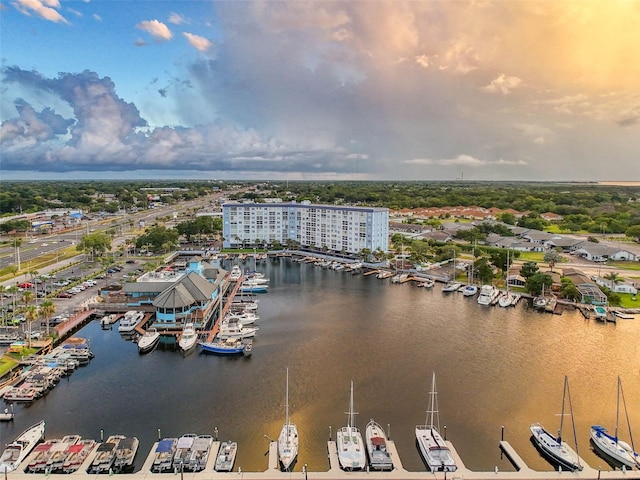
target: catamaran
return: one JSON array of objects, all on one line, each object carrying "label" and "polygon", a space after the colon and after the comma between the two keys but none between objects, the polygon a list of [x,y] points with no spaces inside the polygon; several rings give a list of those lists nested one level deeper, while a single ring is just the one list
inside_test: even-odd
[{"label": "catamaran", "polygon": [[281,430],[278,440],[278,456],[283,471],[289,471],[297,458],[299,441],[298,432],[296,425],[290,422],[289,411],[289,375],[287,367],[286,380],[285,422]]},{"label": "catamaran", "polygon": [[[620,377],[618,377],[616,419],[614,435],[607,433],[607,429],[599,425],[595,425],[591,426],[590,433],[591,439],[596,449],[594,450],[606,460],[611,459],[616,463],[624,466],[630,469],[634,467],[640,468],[640,454],[636,452],[631,435],[631,431]],[[618,431],[620,412],[620,406],[621,400],[623,405],[626,419],[629,429],[630,445],[618,438]]]},{"label": "catamaran", "polygon": [[415,433],[417,442],[423,457],[429,469],[433,472],[455,472],[457,469],[452,453],[439,432],[440,428],[435,375],[434,371],[432,378],[432,383],[430,395],[429,407],[427,411],[426,424],[415,426]]},{"label": "catamaran", "polygon": [[365,448],[361,434],[359,430],[355,425],[355,418],[353,394],[353,380],[351,383],[351,391],[347,425],[338,430],[336,436],[337,449],[339,462],[341,468],[348,471],[361,470],[366,467],[366,459]]}]

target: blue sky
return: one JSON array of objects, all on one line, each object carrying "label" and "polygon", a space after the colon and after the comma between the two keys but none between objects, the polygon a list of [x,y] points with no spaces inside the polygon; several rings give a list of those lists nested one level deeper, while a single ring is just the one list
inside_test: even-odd
[{"label": "blue sky", "polygon": [[247,1],[118,1],[0,0],[1,91],[0,172],[2,179],[183,178],[260,179],[528,180],[639,180],[640,171],[640,0],[505,1]]}]

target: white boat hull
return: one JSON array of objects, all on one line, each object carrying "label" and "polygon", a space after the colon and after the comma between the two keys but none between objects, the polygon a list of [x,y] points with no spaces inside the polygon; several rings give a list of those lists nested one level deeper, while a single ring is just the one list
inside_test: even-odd
[{"label": "white boat hull", "polygon": [[390,453],[387,447],[387,437],[383,428],[372,419],[367,425],[365,431],[365,436],[370,469],[375,470],[393,470],[393,464]]},{"label": "white boat hull", "polygon": [[539,450],[555,463],[568,470],[574,471],[583,469],[577,454],[567,443],[560,439],[560,440],[547,431],[540,425],[540,424],[536,423],[530,426],[530,430],[534,441]]}]

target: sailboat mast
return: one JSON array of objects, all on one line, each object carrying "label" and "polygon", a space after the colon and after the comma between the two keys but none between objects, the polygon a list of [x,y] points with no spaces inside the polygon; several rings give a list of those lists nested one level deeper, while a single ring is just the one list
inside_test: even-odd
[{"label": "sailboat mast", "polygon": [[433,372],[432,377],[432,384],[430,393],[429,408],[427,412],[427,416],[426,423],[428,427],[432,429],[437,426],[438,431],[440,430],[438,409],[437,400],[436,382],[435,377],[435,372]]},{"label": "sailboat mast", "polygon": [[289,376],[288,373],[288,367],[286,370],[286,388],[285,411],[285,421],[287,433],[286,441],[288,446],[290,439],[290,434],[289,411],[289,405],[288,396],[289,392],[288,381]]},{"label": "sailboat mast", "polygon": [[626,403],[621,381],[619,377],[618,376],[619,380],[620,388],[619,388],[625,413],[626,420],[631,444],[632,452],[636,452],[635,447],[633,439],[632,434]]},{"label": "sailboat mast", "polygon": [[618,441],[618,433],[619,417],[620,395],[620,390],[621,386],[620,377],[618,376],[617,394],[617,398],[616,405],[617,405],[616,412],[615,434],[615,438],[616,444]]},{"label": "sailboat mast", "polygon": [[567,391],[567,385],[568,379],[566,375],[565,375],[563,391],[562,405],[561,414],[560,426],[558,436],[558,443],[561,444],[562,440],[563,423],[564,419],[565,404],[565,400]]}]

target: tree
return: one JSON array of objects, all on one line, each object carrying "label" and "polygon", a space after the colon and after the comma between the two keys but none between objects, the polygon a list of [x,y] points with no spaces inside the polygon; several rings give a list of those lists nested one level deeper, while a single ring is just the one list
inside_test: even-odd
[{"label": "tree", "polygon": [[553,271],[553,267],[558,263],[562,261],[562,257],[558,251],[554,249],[553,249],[546,252],[545,253],[543,259],[549,266],[551,270],[552,273]]},{"label": "tree", "polygon": [[526,279],[528,279],[539,272],[539,268],[535,262],[525,262],[522,266],[520,270],[520,275]]},{"label": "tree", "polygon": [[493,280],[494,276],[493,270],[487,258],[481,257],[474,262],[474,270],[476,273],[479,280],[482,284],[491,284]]},{"label": "tree", "polygon": [[561,283],[562,285],[560,291],[560,295],[564,298],[576,301],[580,299],[580,294],[577,288],[571,279],[567,277],[561,277]]},{"label": "tree", "polygon": [[91,233],[83,235],[81,239],[76,246],[76,250],[91,254],[92,261],[96,255],[100,256],[105,252],[111,249],[111,238],[106,233],[100,232]]},{"label": "tree", "polygon": [[602,277],[605,279],[611,282],[612,285],[616,285],[623,282],[624,278],[620,276],[617,272],[612,272]]},{"label": "tree", "polygon": [[625,231],[625,235],[628,237],[633,238],[636,242],[640,242],[640,225],[635,225],[630,227]]},{"label": "tree", "polygon": [[25,312],[25,318],[28,326],[28,330],[29,334],[27,336],[28,347],[31,348],[31,334],[30,336],[31,328],[31,322],[37,319],[39,315],[38,307],[35,305],[28,305]]},{"label": "tree", "polygon": [[56,310],[55,304],[50,300],[45,300],[40,306],[40,312],[43,318],[46,319],[47,335],[49,334],[49,323],[48,319],[53,316]]},{"label": "tree", "polygon": [[543,288],[547,289],[551,287],[553,283],[553,279],[550,275],[543,273],[537,273],[532,276],[528,278],[525,285],[525,289],[531,294],[538,295],[542,292]]}]

